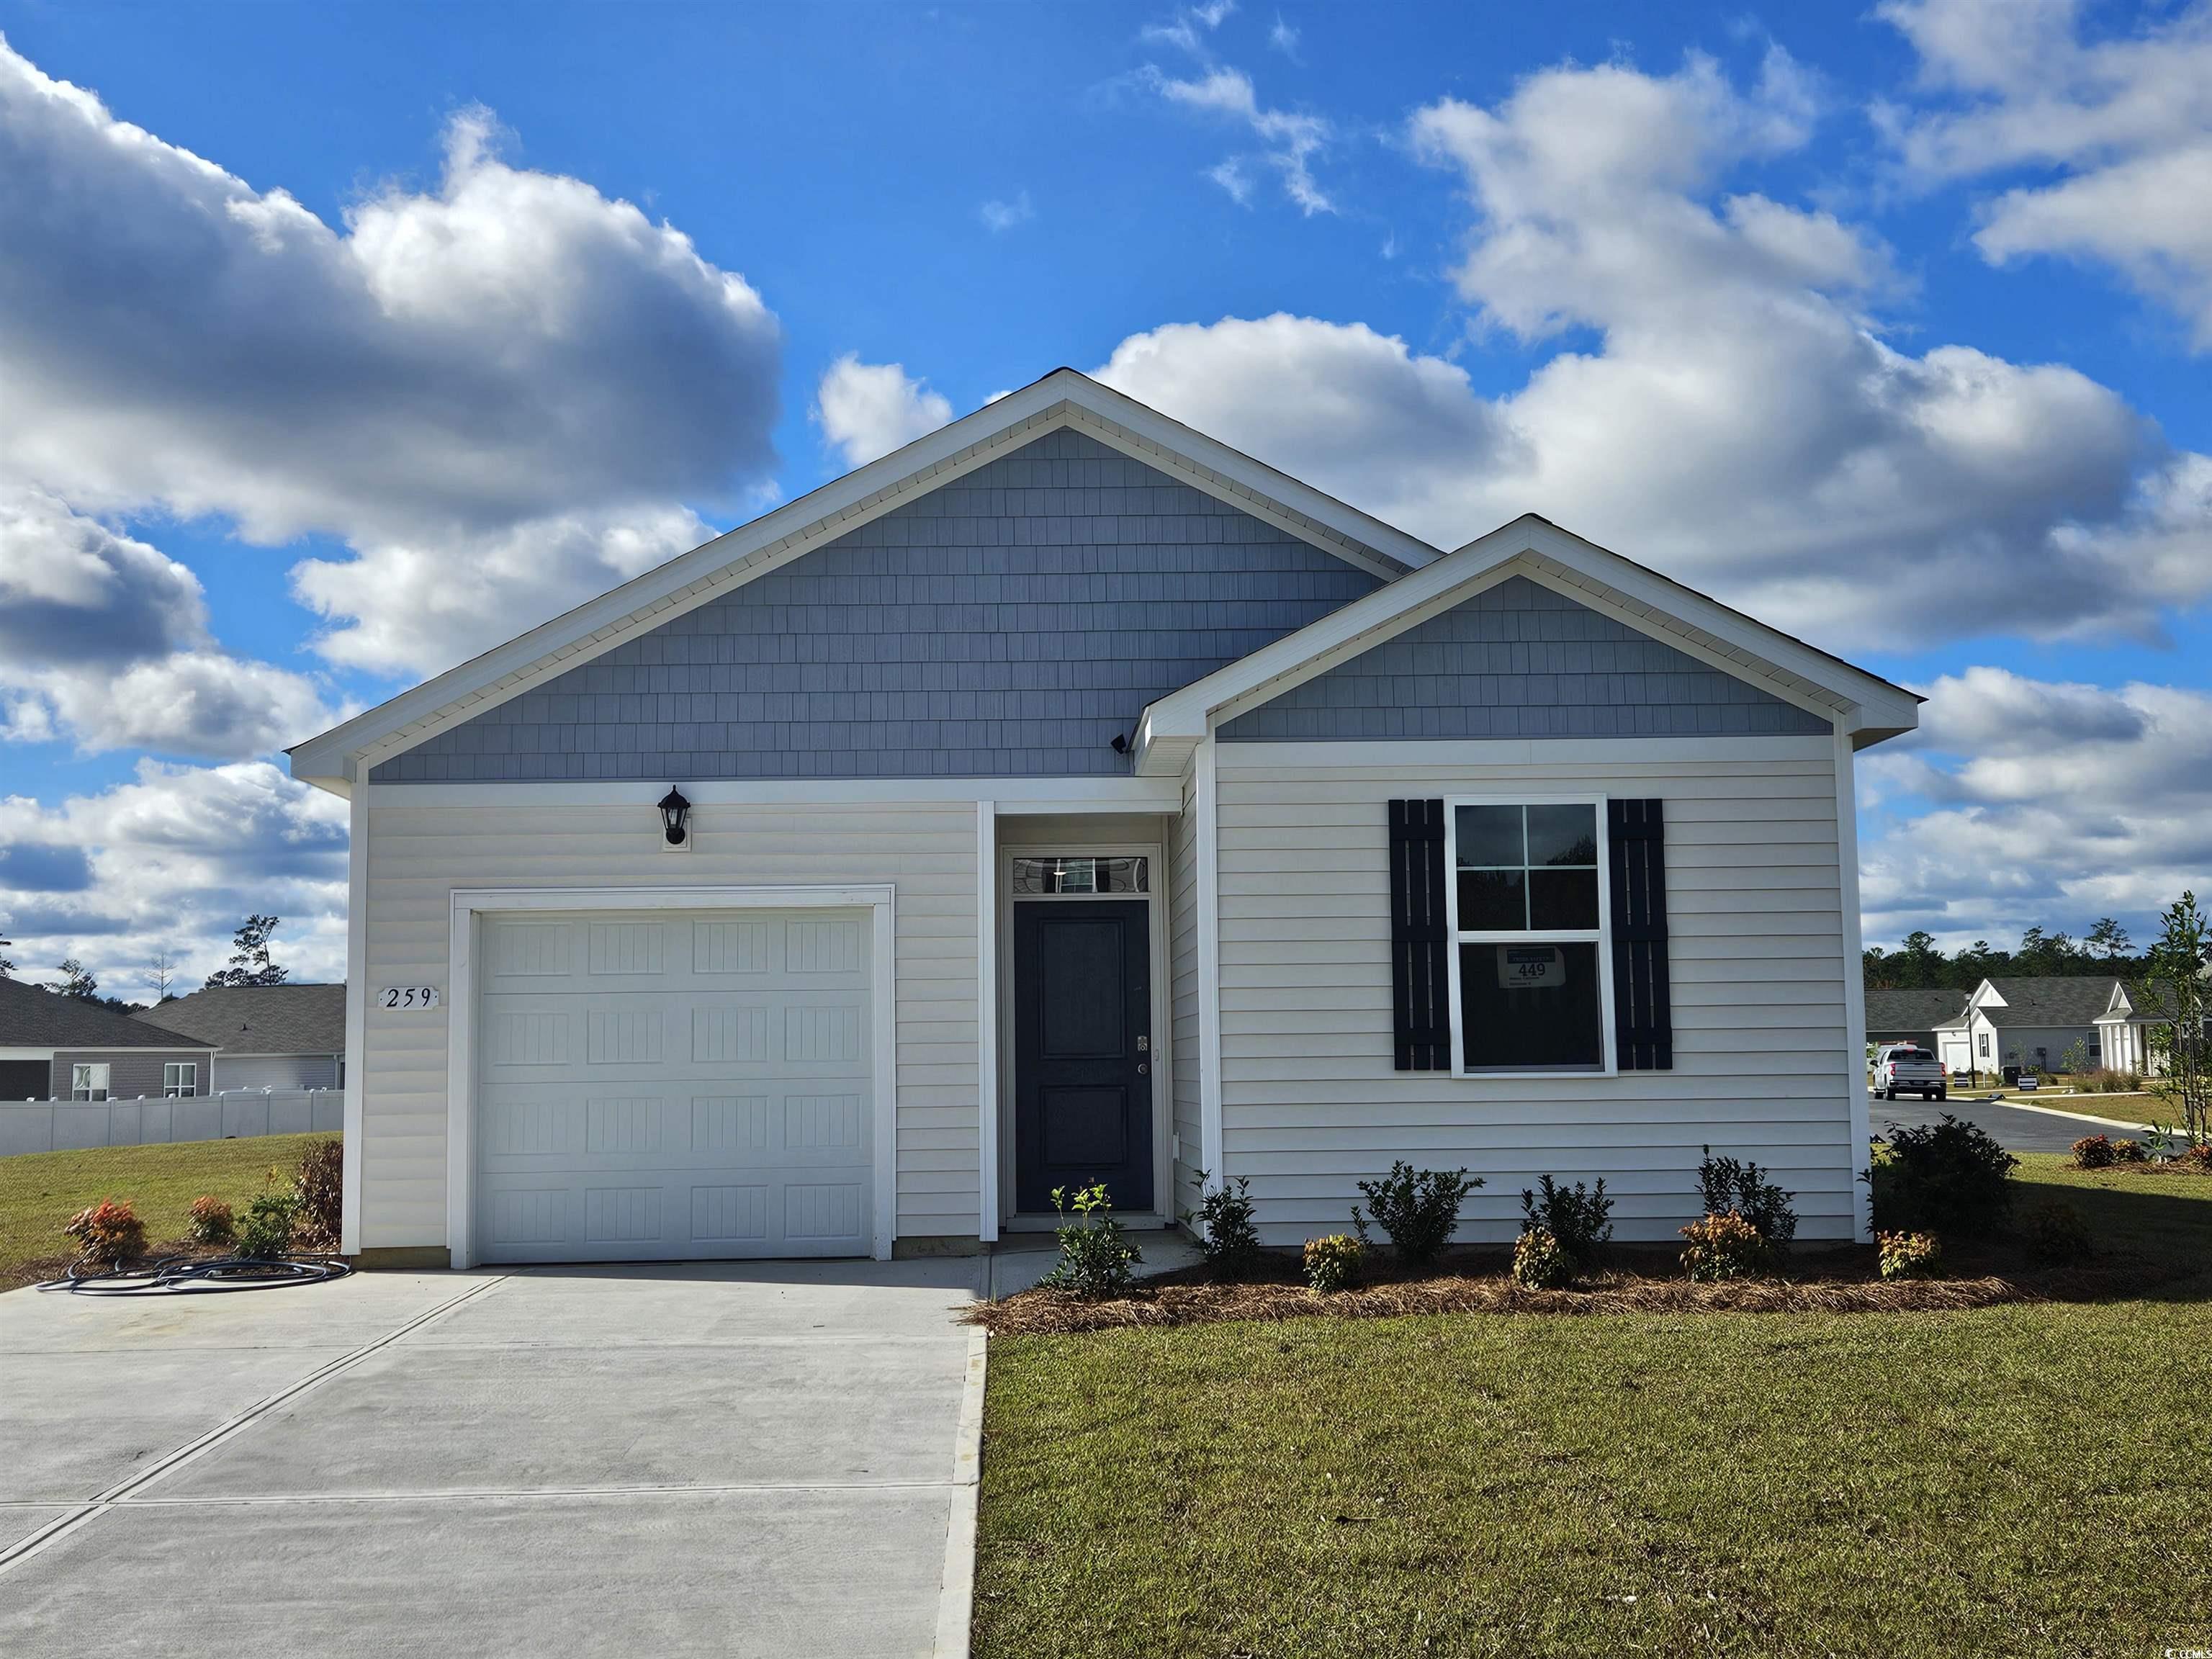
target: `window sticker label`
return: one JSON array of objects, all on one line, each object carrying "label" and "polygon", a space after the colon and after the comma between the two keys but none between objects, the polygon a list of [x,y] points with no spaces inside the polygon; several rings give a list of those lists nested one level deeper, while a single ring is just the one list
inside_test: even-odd
[{"label": "window sticker label", "polygon": [[1502,988],[1515,989],[1557,988],[1565,984],[1566,976],[1565,953],[1555,946],[1501,945],[1496,947],[1498,981]]}]

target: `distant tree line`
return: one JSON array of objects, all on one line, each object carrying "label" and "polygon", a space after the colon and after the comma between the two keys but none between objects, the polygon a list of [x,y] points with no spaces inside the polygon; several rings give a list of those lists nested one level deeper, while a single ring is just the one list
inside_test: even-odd
[{"label": "distant tree line", "polygon": [[[271,938],[282,923],[277,915],[250,914],[234,933],[234,951],[225,967],[205,979],[204,990],[234,986],[274,986],[288,981],[289,969],[272,960]],[[97,976],[80,959],[69,956],[56,965],[63,982],[43,987],[52,993],[102,1006],[124,1013],[134,1012],[147,1006],[101,992]],[[155,1003],[171,1000],[176,966],[173,956],[165,948],[155,953],[143,978],[154,989]],[[0,955],[0,977],[13,976],[16,966],[11,959]]]},{"label": "distant tree line", "polygon": [[2113,918],[2101,918],[2080,941],[2063,931],[2048,932],[2039,926],[2027,929],[2016,951],[2005,951],[1981,939],[1948,957],[1925,930],[1910,933],[1894,951],[1874,945],[1863,952],[1867,988],[1954,988],[1970,991],[1986,977],[2114,975],[2129,981],[2141,977],[2151,965],[2150,954],[2136,954],[2127,929]]}]

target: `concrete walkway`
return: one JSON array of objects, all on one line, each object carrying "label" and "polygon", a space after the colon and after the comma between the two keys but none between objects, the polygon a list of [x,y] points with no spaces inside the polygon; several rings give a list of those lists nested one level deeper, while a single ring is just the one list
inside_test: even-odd
[{"label": "concrete walkway", "polygon": [[86,1653],[914,1655],[964,1650],[981,1372],[981,1342],[952,1313],[994,1283],[993,1261],[974,1259],[903,1263],[740,1264],[356,1276],[328,1286],[116,1301],[27,1291],[0,1296],[0,1650],[16,1659]]}]

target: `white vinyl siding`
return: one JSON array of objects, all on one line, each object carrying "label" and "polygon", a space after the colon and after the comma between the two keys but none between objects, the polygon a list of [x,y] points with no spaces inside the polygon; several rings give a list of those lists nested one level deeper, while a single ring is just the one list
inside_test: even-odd
[{"label": "white vinyl siding", "polygon": [[294,1090],[338,1088],[340,1083],[341,1056],[335,1054],[276,1054],[261,1055],[221,1054],[216,1058],[213,1090]]},{"label": "white vinyl siding", "polygon": [[[693,851],[677,856],[659,850],[658,789],[643,788],[635,806],[439,805],[434,785],[374,791],[369,808],[366,957],[368,984],[448,984],[450,894],[455,888],[891,884],[896,889],[895,938],[897,1235],[975,1237],[978,1230],[975,838],[972,802],[891,802],[695,807]],[[447,1245],[447,1008],[406,1014],[370,1007],[367,1015],[362,1088],[363,1248]]]},{"label": "white vinyl siding", "polygon": [[[1850,1236],[1858,1155],[1850,1127],[1858,1037],[1847,1028],[1832,740],[1768,738],[1731,755],[1729,739],[1698,745],[1703,757],[1622,758],[1626,744],[1536,744],[1533,763],[1431,763],[1363,757],[1360,744],[1332,745],[1343,760],[1323,764],[1304,748],[1295,768],[1269,768],[1263,746],[1224,746],[1220,754],[1221,973],[1224,1143],[1230,1174],[1250,1176],[1267,1242],[1284,1245],[1345,1226],[1357,1179],[1386,1171],[1394,1158],[1484,1175],[1462,1238],[1504,1243],[1518,1230],[1518,1193],[1547,1171],[1565,1180],[1605,1177],[1621,1239],[1668,1240],[1696,1211],[1695,1171],[1702,1146],[1758,1161],[1795,1193],[1806,1239]],[[1393,798],[1508,797],[1517,788],[1534,797],[1590,794],[1664,800],[1674,1057],[1673,1071],[1502,1079],[1393,1069],[1387,811]]]}]

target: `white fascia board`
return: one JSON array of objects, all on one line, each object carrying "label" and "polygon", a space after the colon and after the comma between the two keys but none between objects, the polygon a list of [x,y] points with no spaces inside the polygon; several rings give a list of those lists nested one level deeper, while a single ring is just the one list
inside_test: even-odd
[{"label": "white fascia board", "polygon": [[1442,557],[1438,550],[1070,370],[1062,369],[746,525],[743,525],[292,749],[293,775],[337,793],[367,768],[621,642],[796,558],[1052,430],[1073,426],[1385,579]]},{"label": "white fascia board", "polygon": [[46,1048],[0,1045],[0,1060],[52,1060],[56,1051],[52,1047]]},{"label": "white fascia board", "polygon": [[1196,742],[1221,721],[1267,701],[1514,575],[1526,575],[1720,670],[1753,681],[1855,735],[1872,728],[1886,736],[1917,726],[1917,701],[1910,694],[1529,514],[1148,706],[1138,726],[1138,771],[1159,772],[1181,757],[1149,753],[1172,738]]}]

